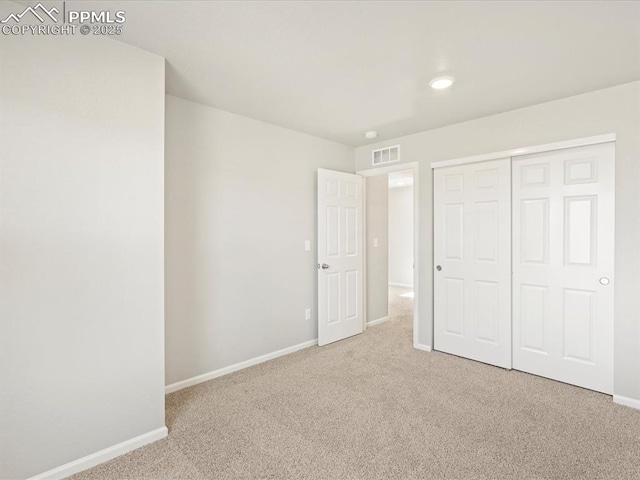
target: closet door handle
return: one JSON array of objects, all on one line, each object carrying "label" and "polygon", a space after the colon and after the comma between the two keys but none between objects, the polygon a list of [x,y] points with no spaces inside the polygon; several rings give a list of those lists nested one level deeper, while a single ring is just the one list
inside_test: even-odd
[{"label": "closet door handle", "polygon": [[438,272],[443,270],[442,269],[442,268],[439,264],[438,266],[437,264],[436,269]]}]

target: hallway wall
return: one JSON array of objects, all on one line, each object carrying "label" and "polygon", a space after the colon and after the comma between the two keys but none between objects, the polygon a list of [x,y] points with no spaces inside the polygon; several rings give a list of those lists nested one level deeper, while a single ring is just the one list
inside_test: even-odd
[{"label": "hallway wall", "polygon": [[414,209],[413,186],[390,188],[388,193],[389,215],[389,284],[408,286],[413,286],[413,249],[414,239],[413,235]]}]

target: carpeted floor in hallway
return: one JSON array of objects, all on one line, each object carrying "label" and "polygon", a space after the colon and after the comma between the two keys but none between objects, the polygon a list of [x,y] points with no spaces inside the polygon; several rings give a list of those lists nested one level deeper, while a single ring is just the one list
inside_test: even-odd
[{"label": "carpeted floor in hallway", "polygon": [[72,477],[76,480],[113,479],[449,479],[640,479],[640,412],[612,403],[611,397],[516,371],[509,371],[438,352],[425,352],[412,349],[411,299],[399,296],[407,290],[393,288],[391,296],[391,321],[369,328],[366,333],[323,347],[314,347],[168,395],[166,413],[170,437]]}]

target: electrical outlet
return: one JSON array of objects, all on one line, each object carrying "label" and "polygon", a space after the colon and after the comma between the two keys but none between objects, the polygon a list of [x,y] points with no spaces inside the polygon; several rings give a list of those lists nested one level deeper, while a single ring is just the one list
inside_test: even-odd
[{"label": "electrical outlet", "polygon": [[305,311],[305,320],[310,320],[311,318],[311,309],[309,308],[308,307]]}]

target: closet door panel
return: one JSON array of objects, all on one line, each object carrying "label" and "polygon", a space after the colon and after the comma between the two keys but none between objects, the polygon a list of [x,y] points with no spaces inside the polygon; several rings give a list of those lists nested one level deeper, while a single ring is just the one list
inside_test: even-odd
[{"label": "closet door panel", "polygon": [[434,274],[434,311],[435,349],[506,368],[511,368],[511,259],[510,158],[493,161],[436,169],[434,173],[434,259],[436,267]]},{"label": "closet door panel", "polygon": [[513,158],[513,368],[606,393],[612,393],[613,381],[614,186],[615,149],[613,142]]}]

